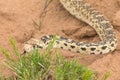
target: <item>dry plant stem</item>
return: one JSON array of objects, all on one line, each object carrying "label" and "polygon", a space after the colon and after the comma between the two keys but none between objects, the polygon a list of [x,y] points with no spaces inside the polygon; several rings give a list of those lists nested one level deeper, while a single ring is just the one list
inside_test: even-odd
[{"label": "dry plant stem", "polygon": [[39,30],[40,29],[42,25],[43,20],[44,22],[44,17],[46,16],[47,10],[48,7],[53,0],[45,0],[45,5],[43,10],[41,14],[40,15],[40,21],[38,25]]}]

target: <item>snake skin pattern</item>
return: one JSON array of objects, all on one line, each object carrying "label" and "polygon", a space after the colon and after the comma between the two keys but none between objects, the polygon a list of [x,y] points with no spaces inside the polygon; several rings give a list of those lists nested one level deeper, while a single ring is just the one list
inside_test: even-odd
[{"label": "snake skin pattern", "polygon": [[[93,43],[77,42],[71,39],[68,39],[60,36],[56,36],[55,46],[54,44],[53,48],[59,48],[67,50],[78,53],[85,54],[103,54],[111,52],[115,50],[117,45],[117,41],[114,30],[113,31],[113,27],[107,19],[105,19],[105,18],[101,13],[97,11],[93,8],[92,8],[90,4],[87,3],[83,0],[60,0],[60,2],[64,7],[67,11],[75,17],[85,22],[95,29],[95,30],[99,36],[101,40],[100,42]],[[49,35],[47,36],[42,36],[40,40],[36,39],[33,39],[33,38],[28,41],[24,44],[24,53],[29,52],[35,49],[36,48],[46,49],[46,48],[51,40],[53,39],[53,35]]]}]

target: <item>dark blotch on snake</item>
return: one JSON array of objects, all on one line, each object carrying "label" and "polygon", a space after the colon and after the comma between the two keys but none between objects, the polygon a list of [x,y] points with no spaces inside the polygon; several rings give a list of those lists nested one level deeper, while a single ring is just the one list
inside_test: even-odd
[{"label": "dark blotch on snake", "polygon": [[111,47],[114,47],[114,44],[111,44]]},{"label": "dark blotch on snake", "polygon": [[102,50],[104,50],[108,47],[106,46],[104,46],[103,45]]},{"label": "dark blotch on snake", "polygon": [[96,16],[96,19],[99,21],[97,22],[101,22],[105,20],[105,17],[104,19],[103,15],[99,16]]},{"label": "dark blotch on snake", "polygon": [[75,48],[75,46],[71,45],[71,48]]},{"label": "dark blotch on snake", "polygon": [[87,49],[85,48],[80,48],[84,51]]},{"label": "dark blotch on snake", "polygon": [[100,54],[103,54],[101,51]]},{"label": "dark blotch on snake", "polygon": [[64,43],[65,46],[68,46],[66,45],[68,44]]},{"label": "dark blotch on snake", "polygon": [[71,40],[71,43],[77,43],[73,40]]},{"label": "dark blotch on snake", "polygon": [[68,49],[68,51],[71,51],[71,49]]},{"label": "dark blotch on snake", "polygon": [[80,51],[76,51],[76,53],[80,53]]},{"label": "dark blotch on snake", "polygon": [[93,51],[97,48],[91,48],[91,51]]},{"label": "dark blotch on snake", "polygon": [[89,54],[96,54],[93,52],[91,53]]},{"label": "dark blotch on snake", "polygon": [[35,50],[36,46],[34,45],[32,45]]},{"label": "dark blotch on snake", "polygon": [[63,47],[59,47],[62,49],[63,49]]},{"label": "dark blotch on snake", "polygon": [[110,53],[112,50],[109,50]]},{"label": "dark blotch on snake", "polygon": [[37,48],[43,49],[43,47],[38,45],[37,44]]},{"label": "dark blotch on snake", "polygon": [[101,23],[102,26],[106,29],[110,28],[108,27],[111,26],[109,23]]},{"label": "dark blotch on snake", "polygon": [[41,39],[48,39],[48,37],[46,36],[42,36]]},{"label": "dark blotch on snake", "polygon": [[58,44],[61,42],[57,41],[55,42]]},{"label": "dark blotch on snake", "polygon": [[68,39],[61,36],[59,37],[64,40],[68,40]]}]

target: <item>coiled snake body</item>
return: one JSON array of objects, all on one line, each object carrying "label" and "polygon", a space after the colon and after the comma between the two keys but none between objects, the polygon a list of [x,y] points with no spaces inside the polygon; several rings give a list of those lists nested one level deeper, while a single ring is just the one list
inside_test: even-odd
[{"label": "coiled snake body", "polygon": [[[73,40],[69,39],[59,36],[56,37],[56,41],[54,47],[55,48],[60,48],[64,49],[78,53],[89,54],[103,54],[114,51],[116,47],[117,43],[117,41],[114,30],[113,31],[113,27],[109,22],[109,21],[105,19],[103,15],[102,15],[97,11],[93,8],[87,3],[82,0],[60,0],[60,2],[68,12],[77,18],[85,22],[94,28],[95,30],[98,34],[101,40],[100,42],[93,43],[77,42]],[[40,40],[34,39],[33,38],[28,41],[24,44],[24,49],[25,51],[23,52],[29,52],[34,49],[37,48],[41,48],[45,49],[48,45],[49,42],[53,39],[53,35],[49,35],[47,36],[42,36]]]}]

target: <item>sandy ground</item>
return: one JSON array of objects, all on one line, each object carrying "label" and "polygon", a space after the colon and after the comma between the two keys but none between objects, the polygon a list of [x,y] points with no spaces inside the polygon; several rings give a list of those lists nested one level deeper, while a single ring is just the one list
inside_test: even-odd
[{"label": "sandy ground", "polygon": [[[90,42],[99,41],[99,38],[95,31],[88,25],[83,22],[76,19],[67,12],[61,5],[58,0],[53,0],[53,2],[48,6],[46,15],[45,15],[43,21],[42,19],[42,24],[40,27],[36,26],[34,22],[36,22],[38,25],[40,21],[40,16],[44,8],[45,0],[0,0],[0,45],[5,47],[6,48],[10,51],[11,51],[11,46],[8,40],[11,35],[17,42],[17,44],[20,50],[22,50],[23,44],[24,42],[28,40],[32,37],[36,38],[40,38],[41,36],[51,34],[55,34],[59,35],[79,41],[85,41]],[[120,33],[120,0],[85,0],[88,2],[94,7],[106,16],[110,21],[113,25],[117,34],[118,40],[118,45],[116,51],[113,52],[106,55],[81,55],[73,53],[68,51],[62,50],[60,50],[60,53],[65,55],[68,58],[78,58],[80,61],[80,63],[87,66],[91,69],[95,70],[98,74],[99,80],[106,72],[110,72],[111,74],[111,76],[107,79],[110,80],[120,80],[120,37],[119,39]],[[2,68],[3,62],[5,59],[4,55],[0,52],[0,64]],[[10,75],[9,71],[7,69],[3,69],[2,71],[4,75],[5,76]],[[90,37],[85,37],[88,36]]]}]

